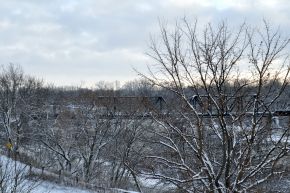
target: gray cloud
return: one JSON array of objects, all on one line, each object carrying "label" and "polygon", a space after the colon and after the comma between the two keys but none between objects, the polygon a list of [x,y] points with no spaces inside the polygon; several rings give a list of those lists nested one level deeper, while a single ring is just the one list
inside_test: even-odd
[{"label": "gray cloud", "polygon": [[289,15],[290,2],[286,0],[240,0],[236,1],[232,0],[217,1],[209,0],[200,1],[194,0],[126,0],[122,1],[112,0],[53,0],[49,1],[41,0],[29,0],[23,1],[17,0],[1,1],[0,8],[0,64],[6,64],[10,62],[22,65],[27,73],[42,77],[49,82],[53,82],[57,85],[78,84],[83,80],[89,85],[100,80],[125,80],[134,79],[136,75],[131,66],[143,70],[149,61],[144,54],[148,48],[149,34],[158,34],[158,18],[166,20],[172,24],[175,19],[185,16],[192,18],[197,17],[201,24],[211,21],[216,22],[224,19],[230,24],[235,25],[244,21],[257,25],[263,18],[268,19],[276,26],[280,26],[284,32],[288,33],[290,26]]}]

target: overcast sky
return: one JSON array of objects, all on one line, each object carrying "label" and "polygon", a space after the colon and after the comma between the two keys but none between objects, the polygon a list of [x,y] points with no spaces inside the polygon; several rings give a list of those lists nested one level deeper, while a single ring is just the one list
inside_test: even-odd
[{"label": "overcast sky", "polygon": [[275,25],[279,25],[284,32],[290,32],[290,0],[284,0],[48,0],[0,0],[0,64],[14,63],[21,65],[26,73],[36,76],[56,85],[92,85],[99,80],[117,80],[124,81],[136,78],[136,73],[131,69],[134,67],[142,71],[146,69],[146,64],[150,63],[144,53],[148,50],[149,34],[158,34],[158,18],[164,19],[169,23],[184,16],[198,18],[199,22],[217,22],[224,19],[232,25],[246,21],[253,24],[260,23],[264,17]]}]

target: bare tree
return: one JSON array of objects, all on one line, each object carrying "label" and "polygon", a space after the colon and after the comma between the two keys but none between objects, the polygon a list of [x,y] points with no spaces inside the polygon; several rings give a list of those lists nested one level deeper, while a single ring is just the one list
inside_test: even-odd
[{"label": "bare tree", "polygon": [[43,128],[39,131],[40,141],[44,148],[50,152],[44,160],[41,161],[43,165],[45,162],[52,163],[44,167],[51,165],[52,169],[65,171],[70,173],[73,172],[73,161],[76,159],[77,155],[76,155],[74,142],[76,134],[73,120],[71,117],[73,116],[68,112],[62,112],[55,121],[55,123],[53,124],[42,125]]},{"label": "bare tree", "polygon": [[3,156],[1,156],[0,167],[0,191],[3,193],[28,193],[33,191],[39,184],[40,183],[35,181],[38,179],[31,179],[31,177],[29,181],[29,174],[30,176],[29,170],[27,165],[22,164],[19,162]]},{"label": "bare tree", "polygon": [[29,120],[33,119],[34,114],[37,114],[41,105],[40,97],[42,85],[42,81],[40,81],[32,77],[26,76],[23,72],[20,66],[11,64],[8,66],[2,66],[0,76],[0,101],[1,125],[6,136],[7,148],[17,150],[19,146],[21,138],[23,138],[24,133],[23,132],[24,124],[28,123],[28,119]]},{"label": "bare tree", "polygon": [[[106,147],[110,144],[120,129],[117,119],[101,118],[99,110],[94,101],[95,98],[88,93],[82,93],[74,102],[64,106],[62,106],[58,115],[53,124],[47,124],[47,128],[41,134],[41,142],[51,153],[48,159],[55,160],[56,164],[52,165],[52,168],[67,172],[69,176],[75,176],[79,181],[83,181],[86,183],[93,183],[97,186],[105,186],[106,181],[106,171],[104,168],[106,164],[103,154],[108,154],[108,152],[104,152]],[[104,180],[100,180],[100,178],[104,178]]]},{"label": "bare tree", "polygon": [[286,47],[289,43],[289,38],[283,38],[278,30],[274,31],[266,21],[261,29],[252,28],[245,24],[235,29],[230,29],[226,23],[222,22],[215,27],[210,23],[200,30],[196,21],[192,23],[185,19],[181,22],[178,22],[173,30],[169,30],[165,25],[161,25],[161,37],[155,41],[152,37],[150,57],[154,60],[155,65],[151,67],[148,75],[140,73],[141,76],[157,86],[168,89],[176,94],[176,109],[165,118],[154,117],[158,126],[152,133],[150,144],[154,151],[145,157],[151,165],[145,173],[153,177],[170,183],[178,187],[180,192],[246,192],[256,190],[265,183],[274,180],[276,175],[282,178],[285,171],[286,164],[280,164],[289,151],[289,126],[274,129],[271,118],[274,114],[273,106],[279,99],[289,81],[289,61]]}]

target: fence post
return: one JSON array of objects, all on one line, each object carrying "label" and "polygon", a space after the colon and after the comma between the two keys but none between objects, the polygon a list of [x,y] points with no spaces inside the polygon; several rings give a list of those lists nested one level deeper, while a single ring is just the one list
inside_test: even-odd
[{"label": "fence post", "polygon": [[32,166],[33,165],[29,164],[29,175],[32,175]]},{"label": "fence post", "polygon": [[43,177],[44,171],[44,166],[42,166],[41,169],[41,174]]},{"label": "fence post", "polygon": [[59,180],[61,180],[61,178],[62,170],[60,169],[58,173],[60,174],[58,174],[59,176]]}]

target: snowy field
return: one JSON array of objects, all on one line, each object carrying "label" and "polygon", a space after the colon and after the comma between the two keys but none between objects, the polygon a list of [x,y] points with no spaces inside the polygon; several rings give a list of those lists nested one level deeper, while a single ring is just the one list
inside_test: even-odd
[{"label": "snowy field", "polygon": [[[15,178],[17,175],[17,185],[16,192],[23,193],[79,193],[98,193],[98,191],[87,190],[79,188],[71,187],[67,187],[63,185],[59,185],[51,182],[46,181],[36,182],[29,180],[25,177],[29,171],[29,167],[24,164],[1,155],[0,158],[0,182],[1,180],[0,186],[1,190],[4,190],[4,193],[13,192],[13,188],[15,187]],[[109,190],[108,193],[138,193],[138,192],[122,190],[120,189],[115,189],[113,190]],[[33,169],[37,174],[39,169]]]},{"label": "snowy field", "polygon": [[33,189],[31,193],[97,193],[94,191],[84,190],[76,188],[62,186],[54,184],[48,182],[44,182],[42,183]]},{"label": "snowy field", "polygon": [[[54,184],[48,182],[44,182],[42,183],[34,189],[33,190],[31,193],[99,193],[96,191],[86,190],[77,188],[69,187],[62,186]],[[109,192],[112,193],[139,193],[134,191],[129,191],[120,189],[116,189]]]}]

